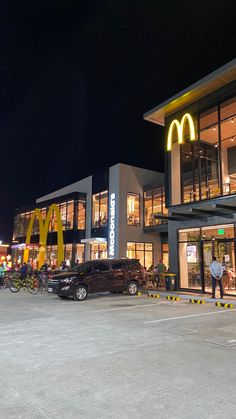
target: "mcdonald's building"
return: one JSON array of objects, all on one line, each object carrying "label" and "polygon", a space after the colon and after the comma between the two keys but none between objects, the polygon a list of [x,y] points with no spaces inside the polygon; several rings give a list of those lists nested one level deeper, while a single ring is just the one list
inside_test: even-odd
[{"label": "mcdonald's building", "polygon": [[[161,219],[161,215],[165,218],[167,211],[165,207],[164,174],[142,168],[121,164],[117,164],[37,199],[35,203],[23,208],[17,209],[14,222],[14,229],[12,246],[13,260],[15,264],[20,263],[24,260],[35,266],[43,264],[46,259],[52,266],[58,266],[64,259],[68,265],[92,259],[122,257],[138,258],[147,268],[157,262],[160,257],[164,258],[166,264],[168,267],[168,253],[167,220]],[[160,218],[156,219],[155,214],[159,214]]]},{"label": "mcdonald's building", "polygon": [[177,274],[177,289],[211,293],[211,285],[210,264],[214,255],[224,265],[224,286],[226,295],[236,294],[236,137],[236,59],[228,63],[144,114],[144,119],[153,123],[163,126],[163,140],[166,144],[165,161],[165,175],[166,179],[165,188],[168,228],[168,236],[170,267],[170,271]]}]

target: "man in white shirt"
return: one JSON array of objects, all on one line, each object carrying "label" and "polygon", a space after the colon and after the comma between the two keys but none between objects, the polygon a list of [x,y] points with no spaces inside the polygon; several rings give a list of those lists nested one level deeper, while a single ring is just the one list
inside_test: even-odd
[{"label": "man in white shirt", "polygon": [[220,294],[222,299],[224,295],[222,280],[223,272],[223,267],[217,260],[215,256],[212,257],[212,262],[210,266],[210,270],[212,277],[212,298],[215,298],[215,291],[216,285],[218,282],[220,289]]}]

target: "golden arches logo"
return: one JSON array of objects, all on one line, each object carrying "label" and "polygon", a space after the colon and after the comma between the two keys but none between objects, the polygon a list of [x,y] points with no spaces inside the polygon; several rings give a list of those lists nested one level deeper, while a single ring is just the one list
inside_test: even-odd
[{"label": "golden arches logo", "polygon": [[[46,245],[49,226],[50,220],[50,216],[54,210],[56,216],[57,222],[57,237],[58,253],[57,262],[59,266],[64,259],[64,252],[63,233],[62,222],[60,212],[58,207],[56,204],[52,204],[49,209],[46,218],[45,223],[44,221],[40,209],[38,208],[35,209],[31,217],[27,232],[26,241],[26,246],[30,244],[31,237],[34,223],[35,219],[38,218],[39,224],[39,249],[38,266],[40,267],[44,264],[45,260],[46,250]],[[24,262],[28,262],[29,256],[29,248],[26,247],[24,251]]]},{"label": "golden arches logo", "polygon": [[177,119],[173,120],[169,128],[167,140],[167,151],[170,151],[172,147],[172,141],[173,131],[176,126],[178,138],[178,143],[181,144],[183,143],[183,135],[185,123],[187,123],[188,121],[190,133],[190,140],[193,141],[196,139],[195,132],[194,123],[192,117],[189,113],[187,113],[183,115],[183,116],[180,123]]}]

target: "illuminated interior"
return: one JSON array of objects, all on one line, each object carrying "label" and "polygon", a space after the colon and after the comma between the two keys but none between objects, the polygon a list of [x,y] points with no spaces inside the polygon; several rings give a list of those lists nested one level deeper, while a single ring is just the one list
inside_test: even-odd
[{"label": "illuminated interior", "polygon": [[231,294],[236,294],[235,244],[235,235],[234,230],[235,226],[232,224],[228,224],[224,225],[208,226],[207,227],[179,230],[179,252],[180,274],[180,287],[194,289],[201,291],[212,292],[211,281],[210,265],[212,261],[212,257],[216,256],[217,260],[224,265],[223,285],[226,293]]},{"label": "illuminated interior", "polygon": [[103,191],[103,192],[95,194],[92,197],[92,227],[95,228],[103,227],[107,226],[108,214],[108,191]]},{"label": "illuminated interior", "polygon": [[95,242],[90,245],[91,247],[91,260],[107,258],[107,243],[97,243]]},{"label": "illuminated interior", "polygon": [[131,226],[140,226],[140,195],[138,194],[132,193],[128,193],[127,196],[127,224]]},{"label": "illuminated interior", "polygon": [[127,242],[127,256],[128,258],[132,258],[139,259],[140,263],[147,268],[149,268],[152,264],[153,266],[153,243],[143,243],[131,242]]},{"label": "illuminated interior", "polygon": [[155,217],[155,215],[167,215],[168,211],[165,206],[165,195],[164,187],[154,189],[144,192],[144,215],[145,227],[150,226],[166,223],[167,221],[162,219],[162,220]]},{"label": "illuminated interior", "polygon": [[[184,144],[180,144],[180,156],[181,198],[182,203],[190,202],[207,199],[223,195],[231,194],[236,192],[236,99],[235,97],[217,106],[212,108],[199,114],[199,117],[195,119],[195,125],[199,125],[198,140],[193,142],[189,141],[189,133],[185,131]],[[177,141],[176,137],[177,133],[175,131],[173,140]]]}]

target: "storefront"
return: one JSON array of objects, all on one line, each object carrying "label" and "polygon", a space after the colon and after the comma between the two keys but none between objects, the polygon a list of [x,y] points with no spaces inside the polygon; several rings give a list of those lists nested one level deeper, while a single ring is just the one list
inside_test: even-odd
[{"label": "storefront", "polygon": [[178,231],[178,245],[179,261],[180,283],[180,288],[185,289],[194,289],[198,291],[211,293],[212,289],[211,282],[210,265],[212,261],[212,257],[216,256],[217,260],[221,262],[224,267],[223,283],[226,293],[236,294],[235,249],[236,251],[235,243],[236,237],[235,232],[236,224],[227,224],[225,225],[219,225],[188,229],[183,229]]},{"label": "storefront", "polygon": [[[166,186],[165,190],[168,213],[165,220],[168,221],[168,235],[170,270],[177,275],[177,289],[211,293],[211,285],[210,264],[214,255],[223,266],[224,270],[224,287],[227,294],[236,295],[235,243],[236,205],[236,60],[234,60],[164,102],[145,114],[144,118],[153,123],[164,126],[166,150],[165,156],[166,168]],[[163,215],[156,214],[155,218],[163,222]]]},{"label": "storefront", "polygon": [[[166,240],[162,241],[161,233],[167,233],[167,223],[156,218],[156,214],[163,215],[167,213],[165,206],[164,177],[162,173],[122,164],[117,164],[50,194],[37,199],[36,204],[16,212],[14,228],[13,242],[14,263],[22,263],[26,249],[28,249],[28,261],[33,265],[37,264],[42,239],[46,236],[45,249],[45,258],[53,267],[58,266],[60,257],[69,265],[73,265],[77,261],[106,258],[138,258],[142,264],[148,268],[164,256],[167,264],[168,260],[168,246]],[[58,241],[61,232],[63,238],[62,251],[60,256]],[[30,238],[28,233],[30,228]]]}]

